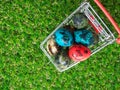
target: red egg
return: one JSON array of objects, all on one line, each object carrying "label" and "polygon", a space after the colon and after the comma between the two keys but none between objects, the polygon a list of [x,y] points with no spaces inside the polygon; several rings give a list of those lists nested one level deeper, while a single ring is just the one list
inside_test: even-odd
[{"label": "red egg", "polygon": [[74,61],[78,61],[76,62],[80,61],[83,61],[89,58],[91,54],[91,53],[90,49],[82,45],[73,45],[73,46],[69,48],[69,53],[68,51],[69,57]]}]

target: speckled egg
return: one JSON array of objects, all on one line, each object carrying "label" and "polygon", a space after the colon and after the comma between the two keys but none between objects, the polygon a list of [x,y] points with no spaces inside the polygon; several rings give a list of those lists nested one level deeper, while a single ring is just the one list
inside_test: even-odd
[{"label": "speckled egg", "polygon": [[86,45],[84,46],[89,46],[93,44],[94,42],[94,38],[93,34],[90,30],[86,30],[82,29],[84,30],[77,30],[74,32],[75,40],[76,43]]},{"label": "speckled egg", "polygon": [[67,51],[62,51],[60,55],[56,56],[55,62],[60,69],[64,69],[68,67],[70,64],[70,59],[67,54]]},{"label": "speckled egg", "polygon": [[57,30],[54,34],[55,40],[58,45],[64,47],[68,47],[72,45],[73,43],[73,37],[71,33],[71,32],[64,28],[61,28]]},{"label": "speckled egg", "polygon": [[84,14],[78,13],[74,15],[72,19],[73,23],[74,26],[78,29],[79,29],[86,27],[88,24],[88,19],[86,18]]},{"label": "speckled egg", "polygon": [[90,49],[82,45],[74,45],[70,47],[69,50],[69,56],[71,59],[72,60],[77,62],[86,60],[86,59],[90,57],[91,53]]},{"label": "speckled egg", "polygon": [[54,39],[52,38],[50,38],[47,43],[47,50],[50,55],[55,55],[59,52],[60,48],[56,43]]},{"label": "speckled egg", "polygon": [[68,30],[72,33],[77,29],[73,26],[71,25],[65,25],[64,28]]}]

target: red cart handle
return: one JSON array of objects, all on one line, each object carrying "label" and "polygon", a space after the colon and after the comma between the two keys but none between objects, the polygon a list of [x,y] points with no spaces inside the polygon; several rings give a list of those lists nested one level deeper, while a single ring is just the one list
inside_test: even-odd
[{"label": "red cart handle", "polygon": [[117,43],[120,44],[120,28],[116,22],[115,21],[110,14],[106,9],[101,3],[99,0],[94,0],[94,1],[99,7],[103,12],[111,23],[114,27],[118,33],[119,35],[119,36],[116,40]]}]

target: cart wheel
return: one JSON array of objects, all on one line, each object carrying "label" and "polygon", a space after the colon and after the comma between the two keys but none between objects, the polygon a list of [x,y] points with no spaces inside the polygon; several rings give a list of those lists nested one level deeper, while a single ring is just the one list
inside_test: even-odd
[{"label": "cart wheel", "polygon": [[116,39],[116,41],[119,45],[120,44],[120,37]]}]

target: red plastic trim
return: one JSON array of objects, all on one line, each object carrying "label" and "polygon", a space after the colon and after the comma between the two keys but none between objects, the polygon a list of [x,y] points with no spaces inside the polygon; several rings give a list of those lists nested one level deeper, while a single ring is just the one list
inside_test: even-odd
[{"label": "red plastic trim", "polygon": [[110,14],[106,9],[101,3],[99,0],[94,0],[94,1],[99,7],[103,12],[111,23],[114,27],[118,33],[119,35],[119,36],[116,41],[119,45],[120,43],[120,28],[116,22],[115,21]]}]

